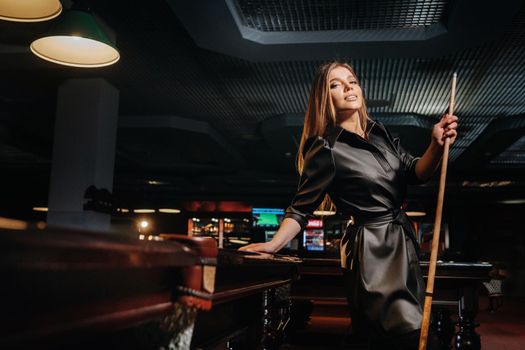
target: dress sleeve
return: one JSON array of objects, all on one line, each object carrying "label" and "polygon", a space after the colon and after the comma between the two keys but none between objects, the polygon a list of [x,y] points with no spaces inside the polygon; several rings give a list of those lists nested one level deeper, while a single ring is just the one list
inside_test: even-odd
[{"label": "dress sleeve", "polygon": [[325,139],[318,137],[307,141],[306,146],[311,145],[307,150],[304,156],[304,166],[302,174],[300,178],[297,191],[290,206],[286,210],[285,218],[291,218],[295,220],[300,224],[301,228],[305,227],[309,218],[313,216],[313,212],[322,202],[327,191],[335,176],[335,165],[330,145]]},{"label": "dress sleeve", "polygon": [[407,182],[410,185],[416,185],[421,184],[426,182],[421,180],[417,177],[415,169],[417,161],[421,158],[413,156],[401,146],[399,138],[394,138],[393,142],[404,169]]}]

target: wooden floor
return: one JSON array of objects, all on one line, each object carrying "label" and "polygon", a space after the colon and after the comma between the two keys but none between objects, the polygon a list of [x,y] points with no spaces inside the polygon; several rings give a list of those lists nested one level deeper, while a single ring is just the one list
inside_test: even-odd
[{"label": "wooden floor", "polygon": [[[496,312],[489,312],[488,307],[488,299],[484,296],[480,301],[480,310],[477,320],[481,325],[476,331],[481,335],[482,350],[525,350],[525,298],[507,298],[503,300],[502,305]],[[289,336],[285,344],[281,346],[280,350],[319,350],[323,349],[338,350],[367,350],[366,341],[344,336],[352,320],[342,314],[337,317],[331,317],[314,311],[306,329],[297,332]]]}]

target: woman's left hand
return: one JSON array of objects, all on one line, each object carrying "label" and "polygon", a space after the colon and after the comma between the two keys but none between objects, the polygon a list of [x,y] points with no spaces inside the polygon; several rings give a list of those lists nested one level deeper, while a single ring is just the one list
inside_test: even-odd
[{"label": "woman's left hand", "polygon": [[454,143],[457,136],[458,118],[457,116],[453,115],[444,114],[440,121],[434,125],[432,132],[432,142],[437,144],[440,146],[444,146],[445,138],[450,138],[450,144]]}]

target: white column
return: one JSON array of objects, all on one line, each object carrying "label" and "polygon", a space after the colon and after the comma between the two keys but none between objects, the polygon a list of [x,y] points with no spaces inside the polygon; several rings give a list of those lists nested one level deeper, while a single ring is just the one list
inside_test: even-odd
[{"label": "white column", "polygon": [[97,189],[104,188],[112,192],[119,96],[117,89],[101,78],[75,79],[64,82],[58,89],[57,108],[55,126],[47,221],[48,225],[97,231],[108,231],[110,224],[110,215],[106,214],[83,210],[85,190],[91,185],[95,185]]}]

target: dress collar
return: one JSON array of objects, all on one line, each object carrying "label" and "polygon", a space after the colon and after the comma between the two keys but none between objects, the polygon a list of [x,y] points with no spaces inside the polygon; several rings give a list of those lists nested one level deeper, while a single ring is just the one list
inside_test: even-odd
[{"label": "dress collar", "polygon": [[[324,137],[329,143],[332,148],[339,139],[340,139],[341,135],[349,135],[356,138],[363,139],[356,134],[345,129],[339,125],[335,125],[328,128],[326,132]],[[376,126],[384,132],[386,131],[383,125],[379,122],[369,119],[367,124],[366,131],[367,134],[378,128],[373,128]]]}]

